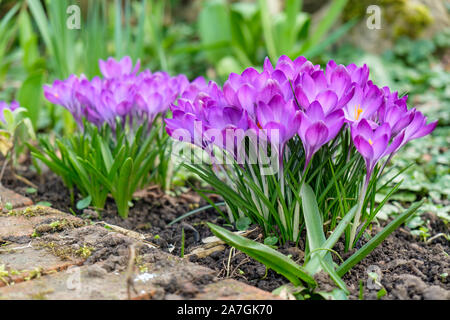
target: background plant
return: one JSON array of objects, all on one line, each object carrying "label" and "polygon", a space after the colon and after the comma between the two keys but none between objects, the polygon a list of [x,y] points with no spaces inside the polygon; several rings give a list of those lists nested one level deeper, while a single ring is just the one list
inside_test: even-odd
[{"label": "background plant", "polygon": [[56,80],[53,85],[44,87],[45,97],[53,103],[60,105],[70,112],[78,127],[78,132],[69,136],[57,138],[53,144],[46,135],[40,138],[38,147],[29,146],[34,157],[42,161],[53,171],[60,176],[71,192],[72,203],[74,200],[74,186],[80,191],[84,198],[78,206],[85,207],[91,203],[98,211],[104,208],[108,193],[115,200],[119,215],[126,218],[135,191],[151,182],[157,183],[164,188],[169,188],[172,176],[166,135],[159,118],[177,98],[182,91],[190,85],[186,77],[182,75],[173,77],[164,72],[151,73],[149,69],[138,74],[140,65],[139,60],[134,67],[130,57],[124,57],[119,62],[110,57],[107,61],[99,60],[99,66],[104,78],[96,77],[89,81],[85,76],[78,77],[72,75],[64,80]]},{"label": "background plant", "polygon": [[22,144],[25,139],[29,138],[34,139],[34,131],[30,119],[26,115],[26,109],[20,107],[18,103],[14,100],[10,105],[3,101],[0,101],[0,152],[5,158],[0,173],[0,186],[7,165],[10,162],[13,169],[16,162],[16,157],[18,149],[17,145],[21,143]]},{"label": "background plant", "polygon": [[60,176],[71,192],[72,203],[74,199],[74,187],[85,197],[78,202],[77,209],[83,209],[91,204],[97,211],[104,208],[109,193],[117,205],[118,214],[123,218],[127,218],[133,195],[136,190],[145,186],[151,181],[158,182],[163,185],[166,179],[164,164],[160,165],[161,155],[165,154],[166,138],[160,138],[160,129],[157,125],[146,135],[146,124],[139,126],[135,134],[131,135],[117,122],[116,133],[111,132],[111,128],[106,125],[99,129],[95,125],[85,122],[83,132],[76,133],[71,137],[57,138],[53,144],[46,137],[40,137],[39,142],[40,149],[29,145],[34,157],[40,160],[54,172]]}]

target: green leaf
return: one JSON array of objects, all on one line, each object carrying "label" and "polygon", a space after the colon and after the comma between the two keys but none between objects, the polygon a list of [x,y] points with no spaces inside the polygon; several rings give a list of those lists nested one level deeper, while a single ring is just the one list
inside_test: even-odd
[{"label": "green leaf", "polygon": [[355,205],[344,217],[338,225],[330,236],[325,242],[320,249],[316,255],[306,264],[305,269],[309,271],[310,273],[315,274],[318,270],[320,264],[320,260],[324,257],[327,252],[327,250],[331,250],[345,231],[349,225],[355,215],[357,206]]},{"label": "green leaf", "polygon": [[347,3],[348,0],[336,0],[331,3],[328,10],[320,21],[320,22],[314,31],[310,36],[305,44],[302,48],[305,51],[314,46],[317,45],[332,27]]},{"label": "green leaf", "polygon": [[346,273],[355,265],[367,256],[371,252],[388,236],[396,229],[422,205],[425,200],[421,200],[420,202],[415,203],[410,207],[403,213],[397,217],[390,223],[380,232],[349,258],[337,269],[337,275],[342,276]]},{"label": "green leaf", "polygon": [[54,53],[54,48],[51,41],[49,24],[48,23],[43,6],[39,0],[28,0],[28,5],[36,23],[41,33],[41,35],[47,47],[52,54]]},{"label": "green leaf", "polygon": [[243,231],[248,229],[251,223],[251,222],[250,218],[243,216],[245,217],[240,217],[236,222],[236,226],[237,230]]},{"label": "green leaf", "polygon": [[[231,33],[229,9],[225,1],[220,0],[206,1],[203,7],[199,14],[198,23],[198,32],[203,45],[208,46],[220,42],[231,43]],[[228,45],[227,47],[212,49],[205,52],[210,62],[215,63],[231,53]]]},{"label": "green leaf", "polygon": [[26,188],[26,193],[31,194],[33,194],[37,192],[37,189],[35,188]]},{"label": "green leaf", "polygon": [[[208,205],[201,207],[188,212],[182,215],[171,221],[168,225],[169,226],[170,226],[196,213],[201,212],[214,207],[213,205]],[[219,203],[216,203],[215,206],[221,206],[225,205],[224,201]]]},{"label": "green leaf", "polygon": [[41,107],[42,91],[43,77],[43,73],[40,71],[32,74],[24,81],[21,87],[18,92],[17,97],[19,104],[28,110],[28,115],[35,129],[37,126],[37,124]]},{"label": "green leaf", "polygon": [[4,109],[3,110],[3,115],[5,122],[8,126],[7,125],[9,132],[10,130],[10,134],[14,134],[14,132],[13,132],[15,128],[14,127],[14,115],[13,113],[10,109],[6,108]]},{"label": "green leaf", "polygon": [[92,198],[90,195],[82,199],[77,202],[76,207],[78,210],[82,210],[86,208],[91,204]]},{"label": "green leaf", "polygon": [[350,293],[347,288],[344,282],[336,272],[333,266],[333,262],[329,263],[324,259],[320,259],[320,264],[324,271],[328,273],[331,278],[346,295],[349,295]]},{"label": "green leaf", "polygon": [[324,292],[322,291],[314,293],[321,295],[324,299],[329,300],[348,300],[348,295],[345,291],[335,288],[337,289],[334,289],[330,292]]},{"label": "green leaf", "polygon": [[310,275],[300,266],[290,259],[279,252],[265,245],[248,239],[239,235],[237,235],[225,229],[210,223],[206,223],[214,234],[216,236],[228,244],[243,252],[258,261],[262,263],[267,267],[277,272],[285,277],[296,286],[301,284],[301,280],[311,285],[315,286],[316,284],[314,278]]},{"label": "green leaf", "polygon": [[269,236],[264,239],[264,244],[270,246],[275,246],[277,244],[278,240],[279,240],[277,236]]},{"label": "green leaf", "polygon": [[278,57],[277,49],[275,45],[275,42],[273,34],[272,19],[268,7],[267,0],[259,0],[259,4],[261,12],[261,22],[263,30],[263,34],[269,56],[272,61],[276,61]]},{"label": "green leaf", "polygon": [[356,24],[358,20],[354,19],[356,20],[351,20],[347,22],[343,25],[339,27],[335,30],[328,36],[317,44],[311,47],[307,51],[300,50],[296,56],[300,55],[304,55],[305,57],[310,58],[320,55],[326,48],[330,46],[343,36]]},{"label": "green leaf", "polygon": [[387,294],[387,292],[385,288],[380,289],[377,293],[377,299],[380,299]]},{"label": "green leaf", "polygon": [[53,205],[49,202],[45,201],[39,201],[39,202],[35,204],[38,206],[43,206],[50,207]]},{"label": "green leaf", "polygon": [[315,195],[312,189],[309,185],[305,183],[302,188],[300,193],[302,200],[302,204],[304,217],[306,226],[308,243],[310,251],[311,252],[322,247],[326,240],[323,228],[322,214],[320,212],[317,203]]},{"label": "green leaf", "polygon": [[125,160],[120,170],[119,176],[116,188],[113,193],[115,201],[117,205],[118,213],[122,218],[127,218],[129,206],[128,203],[132,196],[132,193],[130,196],[129,183],[130,175],[132,171],[133,167],[133,161],[130,157]]}]

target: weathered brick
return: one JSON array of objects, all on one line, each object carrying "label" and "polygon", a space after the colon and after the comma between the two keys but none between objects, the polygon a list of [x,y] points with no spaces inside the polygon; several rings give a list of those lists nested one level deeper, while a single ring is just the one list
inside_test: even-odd
[{"label": "weathered brick", "polygon": [[245,284],[232,279],[227,279],[218,282],[207,285],[204,289],[204,291],[196,296],[195,299],[200,300],[275,300],[280,299],[270,293],[254,287]]},{"label": "weathered brick", "polygon": [[18,194],[13,191],[6,188],[2,186],[0,186],[0,211],[2,211],[6,204],[9,203],[12,207],[13,208],[17,208],[29,206],[33,204],[32,200],[28,198]]},{"label": "weathered brick", "polygon": [[8,238],[15,237],[31,236],[37,226],[47,220],[55,219],[56,220],[65,220],[75,225],[80,225],[85,223],[81,219],[64,213],[52,208],[41,206],[32,206],[30,207],[13,210],[7,213],[0,214],[0,240],[8,240]]},{"label": "weathered brick", "polygon": [[108,299],[106,300],[128,299],[126,282],[126,278],[123,274],[111,273],[99,276],[93,276],[89,271],[89,266],[82,267],[73,267],[63,271],[38,278],[31,281],[24,282],[10,286],[0,288],[0,299],[40,299],[63,300],[92,299],[101,300]]},{"label": "weathered brick", "polygon": [[64,260],[52,254],[46,250],[33,248],[31,243],[28,245],[23,246],[13,245],[3,246],[0,250],[0,264],[8,273],[0,282],[0,287],[8,284],[21,282],[33,278],[67,269],[68,267],[79,264],[83,262],[82,258]]}]

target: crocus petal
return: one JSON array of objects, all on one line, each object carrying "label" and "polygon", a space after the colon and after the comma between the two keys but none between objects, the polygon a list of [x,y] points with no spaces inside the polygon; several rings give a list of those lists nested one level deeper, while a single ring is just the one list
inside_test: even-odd
[{"label": "crocus petal", "polygon": [[436,127],[438,122],[437,120],[433,122],[425,126],[424,126],[415,133],[412,137],[412,139],[415,139],[420,138],[431,133]]},{"label": "crocus petal", "polygon": [[322,107],[325,114],[327,114],[335,109],[337,102],[338,99],[336,93],[335,93],[331,90],[321,91],[317,96],[316,99],[320,104]]},{"label": "crocus petal", "polygon": [[318,101],[314,101],[308,108],[306,113],[312,122],[323,120],[325,116],[321,105]]},{"label": "crocus petal", "polygon": [[269,58],[267,56],[264,61],[264,63],[263,70],[266,71],[270,72],[270,73],[274,70],[273,67],[272,63],[271,63]]},{"label": "crocus petal", "polygon": [[373,158],[374,154],[371,144],[362,137],[362,136],[359,135],[354,138],[354,142],[355,146],[358,151],[366,160],[366,161],[371,162]]},{"label": "crocus petal", "polygon": [[295,88],[295,96],[297,100],[302,108],[306,109],[309,107],[310,103],[307,96],[306,95],[303,90],[300,86],[299,86]]},{"label": "crocus petal", "polygon": [[363,119],[358,123],[357,128],[358,135],[362,136],[363,137],[368,141],[368,140],[373,138],[373,131],[371,127],[366,119]]},{"label": "crocus petal", "polygon": [[325,142],[328,137],[328,129],[326,125],[321,121],[315,123],[306,130],[306,143],[314,147],[319,146],[320,146]]},{"label": "crocus petal", "polygon": [[250,114],[253,115],[254,113],[255,93],[255,89],[250,86],[251,85],[245,84],[238,90],[237,95],[240,106]]},{"label": "crocus petal", "polygon": [[373,141],[372,145],[373,153],[373,157],[375,161],[377,161],[385,154],[387,145],[388,145],[389,139],[389,138],[388,134],[385,134]]},{"label": "crocus petal", "polygon": [[351,83],[351,79],[345,67],[341,65],[339,65],[334,69],[330,78],[330,88],[333,89],[336,94],[339,98],[342,97]]}]

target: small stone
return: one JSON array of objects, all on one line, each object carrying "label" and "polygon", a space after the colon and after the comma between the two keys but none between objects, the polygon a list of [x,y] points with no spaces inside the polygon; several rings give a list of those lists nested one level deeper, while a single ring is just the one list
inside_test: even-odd
[{"label": "small stone", "polygon": [[94,220],[99,218],[99,213],[94,210],[88,209],[84,209],[82,215],[85,218],[90,219],[94,219]]},{"label": "small stone", "polygon": [[87,273],[88,277],[97,278],[103,278],[107,273],[107,271],[98,265],[94,264],[95,265],[88,266],[87,269]]},{"label": "small stone", "polygon": [[444,289],[438,286],[434,285],[435,286],[431,286],[424,290],[423,296],[425,300],[450,300],[450,291]]},{"label": "small stone", "polygon": [[199,292],[198,288],[195,285],[190,282],[186,282],[182,284],[180,290],[184,295],[188,296],[192,296],[198,293]]}]

